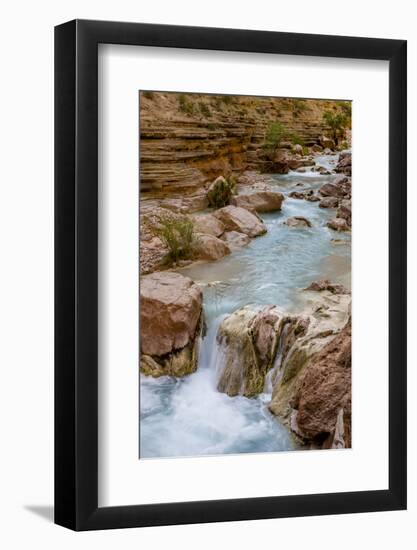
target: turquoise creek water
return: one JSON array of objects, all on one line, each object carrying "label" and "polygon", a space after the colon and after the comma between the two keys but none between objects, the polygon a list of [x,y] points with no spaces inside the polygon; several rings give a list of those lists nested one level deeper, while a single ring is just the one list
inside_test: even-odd
[{"label": "turquoise creek water", "polygon": [[[195,373],[182,379],[167,377],[155,379],[141,375],[140,390],[140,458],[233,454],[250,452],[287,451],[295,449],[294,441],[286,428],[266,409],[271,397],[269,388],[256,398],[230,397],[216,390],[218,373],[222,363],[221,351],[217,345],[216,336],[219,324],[226,315],[247,304],[275,304],[288,311],[299,311],[303,306],[301,290],[315,280],[325,278],[341,283],[350,288],[350,234],[337,233],[326,227],[326,222],[335,215],[335,210],[319,208],[318,203],[289,198],[290,191],[316,190],[325,183],[333,181],[335,175],[320,175],[315,172],[291,173],[274,177],[276,191],[282,192],[286,197],[280,212],[261,215],[268,231],[265,235],[252,240],[248,246],[236,250],[221,260],[210,263],[195,264],[179,271],[202,286],[204,297],[204,308],[207,331],[200,345],[198,368]],[[304,216],[312,222],[312,228],[292,229],[281,223],[291,216]],[[316,157],[316,163],[333,169],[338,155]],[[331,239],[339,240],[336,245]]]}]

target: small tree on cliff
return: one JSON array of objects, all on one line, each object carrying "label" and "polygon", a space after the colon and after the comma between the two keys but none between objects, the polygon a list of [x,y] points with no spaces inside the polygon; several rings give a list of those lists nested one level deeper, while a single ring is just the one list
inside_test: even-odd
[{"label": "small tree on cliff", "polygon": [[264,145],[263,144],[264,148],[271,151],[275,151],[281,144],[289,135],[288,131],[284,125],[278,121],[269,124],[266,130]]},{"label": "small tree on cliff", "polygon": [[337,146],[339,138],[344,136],[345,130],[349,125],[349,119],[346,113],[341,113],[333,114],[329,111],[326,111],[323,115],[323,121],[331,132],[331,136]]}]

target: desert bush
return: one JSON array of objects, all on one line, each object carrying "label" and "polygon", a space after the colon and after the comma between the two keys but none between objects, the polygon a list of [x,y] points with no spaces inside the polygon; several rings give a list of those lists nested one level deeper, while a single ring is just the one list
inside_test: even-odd
[{"label": "desert bush", "polygon": [[218,177],[213,183],[210,187],[207,196],[209,202],[209,206],[219,208],[226,206],[229,204],[232,197],[235,192],[236,184],[236,180],[232,177],[228,178]]},{"label": "desert bush", "polygon": [[169,256],[172,261],[175,262],[181,259],[185,259],[190,257],[192,252],[192,247],[196,240],[194,229],[194,222],[189,218],[185,216],[179,218],[168,214],[160,217],[158,225],[154,228],[154,232],[162,241],[167,247],[169,251]]},{"label": "desert bush", "polygon": [[298,144],[304,147],[304,141],[299,135],[295,133],[292,133],[288,136],[294,146]]},{"label": "desert bush", "polygon": [[337,101],[336,104],[343,113],[344,114],[350,118],[351,116],[351,101]]},{"label": "desert bush", "polygon": [[293,100],[292,98],[292,104],[293,116],[297,116],[303,112],[309,110],[308,104],[307,104],[306,100],[294,98]]},{"label": "desert bush", "polygon": [[180,94],[178,98],[179,104],[179,109],[183,112],[187,114],[193,114],[194,112],[194,107],[193,103],[183,94]]},{"label": "desert bush", "polygon": [[223,107],[222,101],[221,100],[219,96],[214,96],[212,99],[212,103],[214,104],[214,108],[219,111],[222,111]]},{"label": "desert bush", "polygon": [[268,125],[266,130],[265,139],[263,147],[269,150],[275,150],[280,146],[283,141],[289,137],[289,133],[287,129],[281,122],[277,121],[278,122],[273,122]]},{"label": "desert bush", "polygon": [[154,92],[150,91],[144,91],[143,94],[144,97],[151,100],[154,98]]},{"label": "desert bush", "polygon": [[339,143],[339,138],[344,137],[346,128],[350,127],[350,119],[348,115],[344,113],[333,114],[329,111],[325,111],[323,115],[323,121],[331,133],[333,139],[336,145]]},{"label": "desert bush", "polygon": [[202,115],[208,118],[211,117],[212,114],[208,106],[204,102],[200,102],[199,104],[199,108]]},{"label": "desert bush", "polygon": [[230,95],[223,95],[225,96],[220,96],[222,102],[226,105],[230,105],[236,102],[236,98]]}]

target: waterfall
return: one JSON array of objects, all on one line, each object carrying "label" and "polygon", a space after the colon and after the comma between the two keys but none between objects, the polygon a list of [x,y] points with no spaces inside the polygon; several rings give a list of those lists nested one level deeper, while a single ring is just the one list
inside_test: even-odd
[{"label": "waterfall", "polygon": [[282,365],[284,351],[286,340],[291,323],[289,322],[285,322],[280,333],[278,345],[274,362],[272,368],[268,372],[265,378],[264,393],[268,394],[272,394],[273,388],[280,380],[283,374],[281,369]]},{"label": "waterfall", "polygon": [[219,316],[212,322],[210,327],[209,327],[205,336],[200,338],[198,364],[198,369],[209,369],[213,376],[213,380],[217,380],[217,377],[223,365],[224,353],[222,348],[217,341],[217,333],[221,323],[227,315],[225,314]]},{"label": "waterfall", "polygon": [[[252,398],[241,396],[232,397],[218,391],[217,384],[225,359],[223,344],[217,342],[218,329],[225,316],[250,303],[262,305],[277,304],[283,310],[291,311],[301,306],[299,289],[308,286],[312,280],[326,277],[349,286],[350,262],[350,246],[336,248],[330,241],[330,235],[325,223],[335,215],[330,209],[318,208],[316,203],[289,198],[288,193],[293,190],[318,188],[335,177],[314,172],[282,175],[276,177],[276,189],[287,195],[282,211],[263,214],[263,218],[269,233],[215,262],[191,264],[180,271],[201,285],[204,295],[204,310],[208,330],[199,342],[198,368],[194,373],[179,379],[166,376],[154,378],[141,375],[140,396],[140,458],[199,456],[292,450],[294,443],[288,431],[268,409],[273,389],[283,375],[283,365],[292,322],[283,323],[273,363],[265,378],[264,393]],[[315,230],[310,232],[292,230],[282,223],[284,218],[302,215],[311,221]],[[337,162],[337,155],[327,156],[320,157],[320,164],[330,167]]]},{"label": "waterfall", "polygon": [[269,412],[261,397],[249,399],[242,396],[232,397],[217,391],[218,375],[223,366],[224,358],[223,347],[217,343],[217,330],[226,315],[221,315],[212,321],[199,346],[199,365],[196,372],[182,379],[173,380],[166,376],[156,379],[147,378],[141,388],[141,401],[149,410],[141,422],[140,439],[140,458],[211,455],[290,450],[294,446],[286,428]]}]

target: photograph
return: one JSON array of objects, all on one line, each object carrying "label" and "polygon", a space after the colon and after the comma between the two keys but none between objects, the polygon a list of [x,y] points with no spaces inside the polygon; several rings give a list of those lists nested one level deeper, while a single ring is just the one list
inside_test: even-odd
[{"label": "photograph", "polygon": [[139,90],[139,288],[140,292],[139,439],[139,458],[184,457],[326,449],[351,449],[351,366],[352,102],[348,99],[318,99],[212,94]]},{"label": "photograph", "polygon": [[188,1],[126,2],[23,0],[3,7],[2,120],[2,283],[3,340],[0,350],[3,369],[1,483],[2,522],[0,549],[18,550],[41,546],[43,550],[114,550],[212,550],[220,547],[253,550],[276,543],[294,550],[357,550],[369,539],[379,550],[416,549],[417,499],[417,453],[417,337],[417,215],[417,185],[407,181],[417,147],[417,107],[417,70],[417,37],[411,2],[350,4],[338,10],[300,0],[295,4],[260,1],[246,6],[216,0],[196,11]]}]

